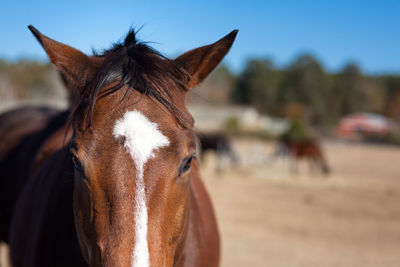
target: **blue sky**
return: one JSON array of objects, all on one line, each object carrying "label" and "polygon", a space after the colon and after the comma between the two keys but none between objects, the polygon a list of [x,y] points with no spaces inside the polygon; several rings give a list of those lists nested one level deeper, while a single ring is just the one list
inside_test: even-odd
[{"label": "blue sky", "polygon": [[238,0],[167,1],[105,1],[101,0],[93,1],[50,1],[46,0],[32,1],[18,1],[2,0],[0,12],[0,57],[15,60],[23,57],[46,60],[46,55],[25,26],[32,24],[49,37],[73,46],[89,54],[92,48],[103,49],[108,48],[110,44],[121,39],[131,26],[137,27],[144,26],[138,35],[141,40],[154,42],[152,46],[169,56],[174,57],[185,51],[217,40],[235,28],[239,29],[238,37],[225,62],[235,70],[241,70],[249,57],[269,57],[279,66],[287,66],[299,53],[309,52],[315,55],[329,71],[338,71],[348,62],[357,62],[366,73],[400,73],[400,0],[363,0],[295,1],[285,0],[263,1],[259,0],[251,1]]}]

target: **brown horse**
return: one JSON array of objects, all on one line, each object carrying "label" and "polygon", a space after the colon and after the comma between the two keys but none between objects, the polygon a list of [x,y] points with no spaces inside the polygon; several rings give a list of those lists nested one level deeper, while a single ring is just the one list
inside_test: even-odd
[{"label": "brown horse", "polygon": [[193,120],[185,106],[185,98],[188,91],[202,81],[217,65],[229,50],[237,34],[236,30],[215,43],[189,51],[174,60],[168,59],[144,44],[137,41],[134,32],[129,33],[122,44],[118,44],[101,55],[90,57],[73,48],[52,40],[30,27],[52,61],[72,86],[80,90],[80,99],[76,103],[71,119],[73,133],[69,149],[64,147],[42,161],[18,201],[11,230],[11,258],[14,266],[88,266],[157,266],[219,266],[219,236],[211,202],[199,176],[195,154],[196,147]]},{"label": "brown horse", "polygon": [[0,115],[0,179],[0,241],[8,242],[10,224],[15,204],[22,189],[28,179],[34,159],[43,143],[55,130],[66,122],[67,114],[65,114],[53,109],[40,107],[24,107],[12,110]]},{"label": "brown horse", "polygon": [[288,138],[284,138],[280,141],[279,146],[281,150],[283,149],[288,155],[293,160],[291,168],[293,172],[296,172],[296,164],[298,160],[302,159],[306,159],[310,161],[310,166],[315,165],[319,166],[323,174],[329,174],[330,170],[323,154],[320,146],[317,141],[312,139],[308,140],[301,141],[291,140]]}]

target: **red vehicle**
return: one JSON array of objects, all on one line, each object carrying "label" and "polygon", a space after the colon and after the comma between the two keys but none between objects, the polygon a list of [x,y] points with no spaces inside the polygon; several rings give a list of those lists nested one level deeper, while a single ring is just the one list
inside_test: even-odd
[{"label": "red vehicle", "polygon": [[385,117],[381,115],[370,113],[355,113],[344,117],[340,120],[338,125],[336,129],[336,135],[341,138],[351,140],[357,140],[364,139],[370,137],[383,137],[389,133],[393,126],[391,121]]}]

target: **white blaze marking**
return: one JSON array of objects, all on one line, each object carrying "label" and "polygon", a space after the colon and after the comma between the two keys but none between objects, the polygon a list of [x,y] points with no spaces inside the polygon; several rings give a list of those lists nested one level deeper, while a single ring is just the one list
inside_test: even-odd
[{"label": "white blaze marking", "polygon": [[169,145],[169,140],[158,129],[158,125],[150,120],[140,112],[135,110],[126,112],[122,118],[116,121],[113,131],[113,134],[115,138],[125,137],[125,141],[124,146],[130,154],[135,164],[137,171],[136,193],[135,202],[135,245],[131,262],[132,266],[146,267],[150,266],[149,253],[147,235],[147,222],[148,218],[147,211],[145,193],[144,179],[143,178],[144,166],[148,159],[154,156],[154,151],[159,148]]}]

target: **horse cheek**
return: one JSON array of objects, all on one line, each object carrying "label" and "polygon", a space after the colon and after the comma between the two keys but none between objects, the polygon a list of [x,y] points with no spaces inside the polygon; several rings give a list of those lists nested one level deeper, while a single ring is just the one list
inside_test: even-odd
[{"label": "horse cheek", "polygon": [[91,205],[89,189],[86,183],[77,177],[76,176],[73,197],[73,204],[75,225],[77,232],[80,245],[84,258],[89,261],[91,250],[92,252],[90,240],[91,235],[90,231],[91,209]]}]

